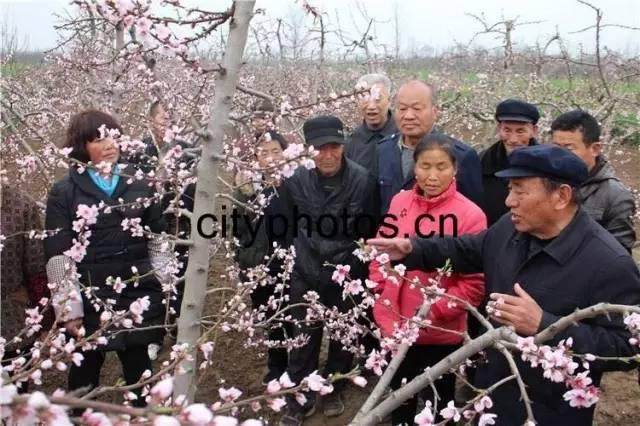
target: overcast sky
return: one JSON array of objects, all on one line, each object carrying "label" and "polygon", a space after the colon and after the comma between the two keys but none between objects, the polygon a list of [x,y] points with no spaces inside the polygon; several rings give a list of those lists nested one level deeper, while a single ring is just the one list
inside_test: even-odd
[{"label": "overcast sky", "polygon": [[[520,21],[545,21],[540,24],[524,26],[517,29],[514,36],[518,45],[533,45],[537,40],[544,41],[558,28],[572,50],[582,45],[592,51],[594,31],[577,34],[568,34],[593,24],[595,20],[595,11],[573,0],[545,0],[525,1],[503,0],[367,0],[361,2],[370,17],[383,22],[377,24],[377,35],[380,41],[389,44],[393,44],[393,27],[391,23],[394,7],[398,7],[400,21],[402,50],[427,45],[441,50],[460,42],[466,43],[482,27],[465,13],[484,14],[489,21],[495,22],[503,16],[509,18],[520,16]],[[45,49],[54,45],[56,37],[53,27],[56,19],[54,13],[61,13],[70,6],[68,1],[58,0],[0,0],[2,19],[15,24],[20,35],[28,38],[29,47],[36,50]],[[603,9],[605,23],[640,27],[640,0],[592,0],[592,4]],[[350,28],[354,26],[351,16],[355,18],[355,26],[364,26],[363,19],[354,2],[346,0],[309,0],[310,4],[328,13],[331,21],[335,22],[336,13],[340,15],[341,26]],[[640,54],[640,31],[632,31],[606,27],[602,36],[602,45],[629,54]],[[289,16],[299,11],[301,6],[293,0],[257,0],[257,7],[265,9],[268,16],[276,18]],[[187,2],[221,10],[231,3],[226,0],[192,0]],[[490,48],[500,44],[488,34],[477,39],[477,43]]]}]

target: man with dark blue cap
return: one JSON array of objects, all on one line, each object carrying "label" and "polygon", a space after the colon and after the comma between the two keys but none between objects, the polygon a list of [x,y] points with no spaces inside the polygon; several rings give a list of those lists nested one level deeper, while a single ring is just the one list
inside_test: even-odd
[{"label": "man with dark blue cap", "polygon": [[[345,138],[343,124],[336,116],[318,116],[306,121],[303,127],[306,142],[319,152],[314,158],[316,169],[298,168],[292,177],[284,181],[282,194],[284,210],[290,212],[288,226],[296,253],[296,261],[291,275],[290,304],[297,307],[292,310],[292,315],[298,322],[294,328],[294,337],[305,335],[310,339],[304,346],[291,350],[287,371],[291,379],[297,383],[318,369],[323,330],[323,324],[303,322],[307,312],[305,295],[313,290],[319,297],[319,301],[329,309],[336,307],[340,312],[345,312],[352,306],[349,299],[343,300],[341,286],[331,280],[335,268],[324,264],[350,265],[350,279],[364,279],[366,274],[365,265],[352,253],[357,247],[356,240],[373,236],[375,229],[375,217],[365,217],[375,211],[375,183],[366,170],[344,156]],[[331,340],[323,374],[346,373],[351,370],[353,355],[344,349],[339,341]],[[302,407],[292,396],[287,405],[287,411],[279,424],[291,426],[301,424],[304,418],[314,412],[316,393],[308,393],[306,403]],[[342,382],[335,382],[333,392],[323,397],[322,405],[324,414],[328,417],[339,416],[345,409],[341,398]]]},{"label": "man with dark blue cap", "polygon": [[507,157],[516,149],[537,144],[536,138],[538,133],[537,123],[540,117],[539,111],[535,105],[516,99],[507,99],[497,105],[495,116],[497,123],[496,129],[499,140],[479,154],[482,170],[482,180],[484,195],[484,201],[481,207],[487,216],[489,226],[496,222],[504,214],[509,210],[504,203],[508,193],[506,181],[494,175],[507,167]]},{"label": "man with dark blue cap", "polygon": [[[433,269],[442,265],[450,258],[454,272],[467,273],[484,273],[490,301],[488,307],[492,324],[512,326],[520,336],[533,336],[576,310],[603,302],[636,305],[640,303],[640,274],[632,258],[613,236],[596,223],[579,205],[574,195],[577,187],[588,177],[587,168],[580,158],[564,149],[546,144],[517,149],[509,157],[509,166],[497,175],[508,180],[509,193],[506,202],[511,214],[505,215],[483,233],[456,238],[406,239],[372,239],[368,243],[389,254],[392,260],[401,260],[408,269]],[[563,397],[569,389],[562,383],[555,383],[544,377],[542,368],[532,368],[518,357],[514,357],[529,396],[536,423],[544,425],[592,425],[595,404],[588,408],[573,408]],[[635,351],[629,342],[630,335],[620,315],[594,317],[559,332],[545,344],[556,345],[562,339],[572,338],[575,354],[591,354],[603,357],[626,357],[635,355]],[[492,392],[493,409],[499,425],[522,425],[528,417],[516,381],[509,381]],[[508,362],[496,348],[486,352],[488,362],[476,371],[475,386],[485,389],[512,374]],[[625,364],[599,360],[590,363],[589,376],[597,387],[604,371],[633,368]]]}]

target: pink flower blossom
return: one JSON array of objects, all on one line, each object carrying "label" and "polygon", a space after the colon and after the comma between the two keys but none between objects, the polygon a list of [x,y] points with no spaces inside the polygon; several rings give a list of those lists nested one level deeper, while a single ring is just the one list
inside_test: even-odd
[{"label": "pink flower blossom", "polygon": [[432,411],[432,405],[431,401],[426,401],[424,409],[419,413],[415,416],[414,421],[417,425],[424,426],[431,426],[435,425],[435,417]]},{"label": "pink flower blossom", "polygon": [[381,376],[382,374],[382,370],[387,364],[387,362],[382,354],[375,350],[372,350],[365,363],[365,367],[373,371],[376,375]]},{"label": "pink flower blossom", "polygon": [[150,393],[153,402],[157,403],[161,403],[172,395],[173,387],[173,378],[169,377],[158,382],[151,388]]},{"label": "pink flower blossom", "polygon": [[460,412],[455,406],[455,405],[454,401],[449,401],[446,407],[440,411],[440,414],[444,419],[449,420],[454,420],[452,421],[457,422],[460,420],[461,416]]},{"label": "pink flower blossom", "polygon": [[238,389],[234,387],[228,388],[230,389],[220,388],[218,389],[219,395],[222,400],[226,402],[232,402],[234,401],[241,396],[242,392]]},{"label": "pink flower blossom", "polygon": [[275,393],[280,391],[282,387],[277,379],[272,379],[268,384],[266,389],[266,393],[271,394]]},{"label": "pink flower blossom", "polygon": [[295,398],[297,403],[301,406],[305,406],[307,402],[307,398],[306,397],[303,393],[299,392],[296,392],[294,396]]},{"label": "pink flower blossom", "polygon": [[367,385],[367,381],[364,377],[360,376],[357,376],[352,378],[352,382],[356,385],[360,387],[364,387]]},{"label": "pink flower blossom", "polygon": [[236,418],[229,416],[224,416],[220,415],[214,417],[212,422],[212,426],[235,426],[238,424],[238,420]]},{"label": "pink flower blossom", "polygon": [[190,405],[183,410],[181,414],[184,421],[189,423],[195,426],[204,426],[210,423],[213,419],[213,415],[209,409],[204,404],[200,403],[196,403]]},{"label": "pink flower blossom", "polygon": [[287,372],[285,372],[280,376],[279,381],[283,388],[291,388],[295,386],[295,383],[291,381],[291,380]]},{"label": "pink flower blossom", "polygon": [[144,231],[141,225],[141,218],[125,218],[121,223],[122,229],[126,231],[129,230],[134,237],[141,237],[144,235]]},{"label": "pink flower blossom", "polygon": [[144,17],[142,17],[137,20],[135,24],[136,30],[136,35],[143,41],[147,39],[148,38],[150,29],[152,24],[150,20]]},{"label": "pink flower blossom", "polygon": [[478,413],[482,412],[486,409],[490,409],[493,405],[493,403],[491,399],[488,395],[484,395],[486,396],[483,396],[478,400],[474,402],[474,408]]},{"label": "pink flower blossom", "polygon": [[112,422],[105,414],[97,412],[92,412],[94,411],[90,409],[86,409],[82,415],[82,421],[88,426],[112,426]]},{"label": "pink flower blossom", "polygon": [[14,398],[18,393],[18,388],[14,385],[8,385],[0,387],[0,405],[8,405],[12,403]]},{"label": "pink flower blossom", "polygon": [[114,291],[119,294],[123,291],[122,290],[126,288],[126,283],[124,283],[120,277],[116,277],[114,281],[112,286]]},{"label": "pink flower blossom", "polygon": [[153,420],[152,426],[180,426],[180,421],[177,419],[173,417],[162,415],[158,415],[160,416],[155,416]]},{"label": "pink flower blossom", "polygon": [[404,276],[406,271],[406,266],[402,265],[403,264],[399,264],[394,266],[394,270],[401,276]]},{"label": "pink flower blossom", "polygon": [[165,40],[170,37],[171,33],[170,29],[169,28],[166,24],[161,24],[163,25],[156,25],[155,27],[156,35],[159,39],[164,40]]},{"label": "pink flower blossom", "polygon": [[263,424],[260,420],[254,419],[248,419],[241,423],[241,426],[262,426]]},{"label": "pink flower blossom", "polygon": [[362,286],[362,282],[359,278],[355,280],[345,281],[344,285],[343,298],[344,300],[349,295],[357,295],[363,292],[364,291],[364,287]]},{"label": "pink flower blossom", "polygon": [[333,281],[341,285],[350,271],[351,266],[349,265],[337,265],[332,275],[332,281]]},{"label": "pink flower blossom", "polygon": [[494,425],[495,423],[495,419],[498,415],[491,413],[482,413],[478,421],[478,426]]},{"label": "pink flower blossom", "polygon": [[386,253],[380,253],[375,259],[377,262],[383,265],[389,263],[390,259],[388,254]]},{"label": "pink flower blossom", "polygon": [[564,400],[569,402],[571,407],[586,408],[590,407],[598,402],[599,398],[599,389],[594,386],[588,386],[587,388],[581,389],[573,389],[566,392],[563,396]]},{"label": "pink flower blossom", "polygon": [[64,252],[64,254],[70,257],[76,262],[80,263],[86,254],[86,244],[79,242],[75,239],[73,239],[73,243],[72,247]]},{"label": "pink flower blossom", "polygon": [[306,383],[310,390],[317,392],[321,390],[321,388],[325,385],[326,381],[323,377],[318,374],[317,375],[317,371],[315,371],[312,373],[304,379]]},{"label": "pink flower blossom", "polygon": [[286,405],[286,400],[283,398],[275,398],[273,399],[269,399],[267,400],[267,404],[273,411],[278,412]]},{"label": "pink flower blossom", "polygon": [[91,225],[97,223],[98,213],[98,207],[95,205],[88,206],[84,204],[79,204],[76,211],[76,216],[79,218],[84,220],[87,225]]}]

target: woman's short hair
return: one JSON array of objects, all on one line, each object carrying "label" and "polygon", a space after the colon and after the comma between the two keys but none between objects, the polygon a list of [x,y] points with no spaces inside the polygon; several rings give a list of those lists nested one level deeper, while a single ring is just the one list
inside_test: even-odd
[{"label": "woman's short hair", "polygon": [[115,118],[109,114],[98,110],[87,110],[74,115],[71,119],[66,134],[66,140],[64,146],[71,149],[70,157],[84,163],[88,163],[90,159],[85,144],[100,137],[99,128],[104,125],[107,129],[116,129],[122,134],[122,128]]},{"label": "woman's short hair", "polygon": [[453,166],[456,166],[455,146],[452,138],[441,133],[429,133],[422,138],[415,148],[413,156],[415,162],[417,162],[420,155],[425,151],[437,149],[444,151],[448,156]]}]

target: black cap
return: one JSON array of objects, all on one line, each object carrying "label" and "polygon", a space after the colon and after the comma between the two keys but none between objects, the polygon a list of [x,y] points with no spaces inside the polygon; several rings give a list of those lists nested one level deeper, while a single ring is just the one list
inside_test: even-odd
[{"label": "black cap", "polygon": [[556,146],[544,145],[527,146],[516,150],[508,156],[509,167],[494,174],[499,177],[506,178],[541,177],[547,178],[560,183],[568,184],[574,187],[580,186],[588,177],[588,170],[586,165],[579,157],[568,150]]},{"label": "black cap", "polygon": [[508,99],[499,103],[496,109],[495,118],[498,122],[505,121],[526,122],[536,124],[540,117],[540,113],[535,105],[516,99]]},{"label": "black cap", "polygon": [[263,117],[267,115],[272,114],[276,111],[273,103],[267,99],[262,99],[257,103],[253,105],[252,111],[254,116],[259,117]]},{"label": "black cap", "polygon": [[345,144],[343,124],[341,120],[334,116],[318,116],[305,121],[303,128],[304,136],[307,143],[317,148],[329,143]]}]

